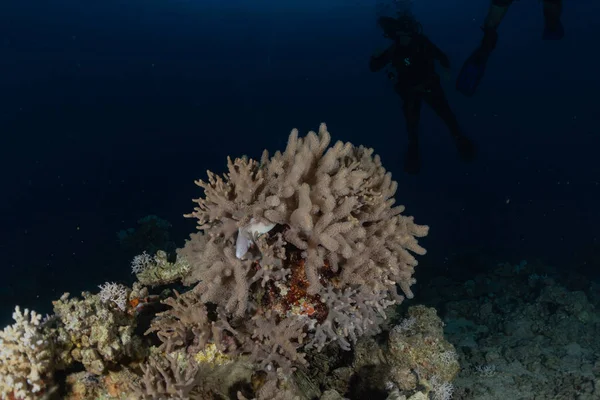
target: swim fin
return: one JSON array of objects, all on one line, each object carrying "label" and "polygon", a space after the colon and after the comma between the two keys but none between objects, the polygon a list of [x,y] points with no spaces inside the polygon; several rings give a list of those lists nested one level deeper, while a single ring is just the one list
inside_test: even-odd
[{"label": "swim fin", "polygon": [[495,30],[491,29],[484,29],[484,37],[481,44],[470,56],[465,62],[458,75],[456,82],[456,89],[464,95],[468,97],[473,96],[484,75],[487,62],[489,57],[496,45],[497,39],[497,34]]},{"label": "swim fin", "polygon": [[473,96],[484,75],[485,69],[487,62],[487,56],[482,57],[478,48],[468,59],[467,59],[459,73],[456,82],[456,88],[459,92],[468,97]]}]

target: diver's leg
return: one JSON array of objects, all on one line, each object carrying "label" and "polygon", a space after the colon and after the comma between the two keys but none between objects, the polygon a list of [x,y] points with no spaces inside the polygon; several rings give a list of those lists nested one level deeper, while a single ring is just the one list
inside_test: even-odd
[{"label": "diver's leg", "polygon": [[460,136],[462,134],[456,117],[451,109],[439,80],[439,78],[432,80],[431,84],[426,88],[430,89],[425,94],[423,98],[427,103],[442,120],[448,128],[453,138]]},{"label": "diver's leg", "polygon": [[408,134],[409,143],[414,143],[418,144],[418,128],[420,117],[421,103],[421,99],[416,96],[406,96],[404,102],[403,106],[403,110],[406,121],[406,126]]},{"label": "diver's leg", "polygon": [[486,16],[484,22],[483,28],[484,32],[489,29],[497,30],[499,26],[504,18],[513,0],[492,0],[490,7]]},{"label": "diver's leg", "polygon": [[544,32],[543,35],[543,39],[548,40],[556,40],[561,39],[564,35],[564,29],[560,19],[562,12],[562,0],[544,0],[543,5],[543,10],[545,22]]},{"label": "diver's leg", "polygon": [[420,170],[419,144],[418,135],[418,129],[420,117],[421,105],[422,102],[419,96],[409,91],[399,92],[403,101],[403,112],[405,117],[408,136],[408,145],[406,155],[404,162],[404,170],[408,173],[413,174],[417,174]]},{"label": "diver's leg", "polygon": [[484,34],[480,44],[464,63],[460,71],[456,81],[456,86],[457,90],[467,96],[473,96],[484,75],[488,58],[496,46],[497,38],[498,40],[497,29],[505,16],[507,11],[513,0],[492,0],[482,28]]},{"label": "diver's leg", "polygon": [[428,104],[447,126],[456,145],[461,158],[467,161],[472,160],[475,156],[475,148],[473,142],[463,134],[458,123],[458,121],[448,102],[438,78],[427,88],[430,89],[424,97],[424,99]]},{"label": "diver's leg", "polygon": [[495,48],[497,40],[497,30],[504,18],[510,6],[514,0],[492,0],[483,24],[482,29],[484,33],[480,47],[480,49],[488,53],[486,56]]}]

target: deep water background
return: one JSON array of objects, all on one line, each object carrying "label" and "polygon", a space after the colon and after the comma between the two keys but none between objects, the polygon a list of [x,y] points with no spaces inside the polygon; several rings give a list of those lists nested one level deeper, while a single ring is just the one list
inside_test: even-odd
[{"label": "deep water background", "polygon": [[[7,323],[14,303],[49,313],[51,301],[66,291],[77,293],[107,281],[131,281],[129,261],[120,248],[116,232],[136,225],[138,219],[152,213],[173,223],[172,236],[179,246],[196,225],[181,215],[193,209],[192,199],[202,194],[192,181],[206,176],[206,169],[223,172],[227,155],[260,157],[262,149],[282,149],[293,126],[305,133],[325,121],[334,138],[374,147],[399,184],[397,197],[418,222],[431,225],[431,235],[422,241],[430,253],[422,259],[428,274],[465,275],[470,271],[450,260],[472,254],[508,262],[539,259],[558,268],[577,270],[593,278],[600,259],[597,227],[600,222],[600,165],[597,157],[600,140],[598,53],[600,3],[592,0],[565,0],[563,21],[568,34],[561,42],[541,41],[543,19],[540,1],[516,1],[500,29],[500,40],[478,94],[470,100],[454,91],[454,79],[444,82],[450,102],[466,132],[478,142],[479,155],[475,164],[463,165],[456,156],[447,131],[431,110],[424,105],[421,123],[423,170],[419,177],[408,176],[401,171],[406,136],[400,102],[385,76],[368,72],[369,54],[388,45],[376,27],[376,0],[200,1],[115,1],[89,2],[58,0],[54,2],[0,2],[0,322]],[[416,0],[413,8],[429,37],[450,56],[454,75],[481,38],[480,27],[489,1]]]}]

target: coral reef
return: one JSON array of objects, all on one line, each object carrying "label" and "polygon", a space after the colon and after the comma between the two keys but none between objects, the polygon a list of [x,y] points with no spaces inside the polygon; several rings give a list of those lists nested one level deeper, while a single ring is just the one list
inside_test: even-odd
[{"label": "coral reef", "polygon": [[173,262],[169,262],[167,253],[159,249],[153,257],[145,252],[134,257],[131,266],[132,273],[135,274],[138,281],[141,285],[148,286],[161,286],[176,282],[184,278],[189,272],[190,266],[186,259],[181,257]]},{"label": "coral reef", "polygon": [[[359,374],[342,361],[345,353],[382,331],[390,308],[413,296],[415,256],[426,253],[416,240],[426,235],[429,227],[415,224],[412,217],[404,215],[404,207],[394,205],[397,186],[372,149],[341,142],[330,145],[331,137],[323,123],[317,133],[311,132],[301,139],[293,129],[285,151],[270,156],[265,150],[260,162],[244,157],[228,161],[228,172],[221,176],[208,172],[208,181],[195,182],[205,191],[193,212],[187,216],[198,220],[199,232],[193,233],[171,262],[164,251],[136,256],[131,266],[139,281],[131,289],[116,283],[101,284],[99,294],[83,293],[80,300],[66,294],[54,303],[55,316],[41,329],[37,317],[27,324],[18,314],[17,328],[8,328],[7,339],[18,343],[26,331],[39,336],[39,344],[49,343],[48,367],[38,368],[43,385],[17,386],[4,379],[3,397],[38,398],[35,394],[52,385],[52,371],[64,370],[69,378],[59,386],[72,397],[91,395],[148,399],[288,399],[331,398],[351,392],[349,380]],[[418,321],[411,329],[392,331],[385,361],[402,378],[411,375],[420,384],[437,379],[446,382],[452,379],[457,369],[456,359],[448,356],[452,349],[442,338],[441,324],[433,311],[418,307],[409,317]],[[400,388],[391,380],[376,390],[418,396],[420,388],[411,385]],[[150,294],[148,287],[162,286],[179,282],[192,288],[182,291],[163,290],[160,295]],[[329,380],[316,384],[315,368],[328,371]],[[33,371],[33,366],[23,373],[11,365],[2,374],[11,377]],[[334,354],[331,363],[326,367],[320,354]],[[87,372],[72,371],[77,365]]]},{"label": "coral reef", "polygon": [[70,298],[68,294],[63,295],[60,299],[54,302],[54,309],[57,320],[52,332],[56,349],[56,357],[60,364],[66,367],[76,362],[81,363],[88,372],[98,375],[103,374],[109,365],[115,366],[125,359],[142,359],[145,354],[141,339],[135,335],[136,320],[134,315],[127,312],[127,308],[132,306],[126,302],[128,289],[124,287],[119,287],[120,293],[115,294],[124,297],[116,302],[103,298],[103,292],[107,289],[103,289],[98,296],[87,292],[82,293],[82,299]]},{"label": "coral reef", "polygon": [[13,314],[14,324],[4,328],[0,335],[0,398],[11,396],[21,399],[28,400],[42,397],[52,390],[53,384],[53,343],[43,334],[43,325],[40,315],[27,309],[22,311],[17,306]]},{"label": "coral reef", "polygon": [[64,396],[64,400],[108,399],[123,400],[132,400],[130,382],[138,377],[126,369],[108,371],[102,375],[97,375],[86,371],[73,373],[68,375],[65,381],[65,385],[68,389]]},{"label": "coral reef", "polygon": [[328,342],[336,342],[346,350],[360,335],[378,333],[387,306],[401,303],[403,297],[397,291],[397,284],[406,297],[412,297],[413,272],[417,262],[411,253],[425,254],[415,238],[427,235],[428,227],[414,224],[412,217],[404,216],[402,206],[394,207],[397,184],[393,181],[371,149],[340,142],[329,148],[330,136],[324,123],[317,134],[313,132],[300,139],[295,129],[290,135],[286,150],[271,157],[265,150],[260,162],[244,158],[228,161],[228,173],[221,177],[209,172],[209,182],[197,181],[206,196],[196,200],[198,206],[189,216],[197,219],[201,233],[192,236],[180,253],[192,266],[192,271],[184,281],[193,284],[201,302],[217,304],[217,320],[233,324],[227,332],[243,350],[257,355],[263,352],[271,354],[272,368],[289,369],[292,364],[302,364],[303,360],[297,349],[301,347],[322,349]]},{"label": "coral reef", "polygon": [[[458,356],[453,345],[446,341],[443,334],[443,324],[437,315],[435,309],[420,306],[416,306],[409,309],[408,318],[391,330],[389,336],[388,345],[390,352],[387,358],[389,364],[393,366],[394,372],[400,376],[406,376],[408,371],[418,371],[421,378],[429,380],[436,376],[437,381],[447,382],[452,381],[459,371]],[[394,382],[404,389],[403,381],[394,379]]]},{"label": "coral reef", "polygon": [[541,262],[495,263],[487,261],[481,273],[471,276],[467,282],[453,281],[439,277],[427,283],[428,288],[423,288],[419,295],[429,298],[431,304],[443,311],[446,337],[453,343],[459,356],[462,369],[453,382],[455,388],[454,399],[478,399],[501,400],[509,398],[536,399],[600,399],[600,343],[598,339],[600,320],[597,285],[589,280],[583,286],[581,277],[574,276],[569,268],[558,269]]},{"label": "coral reef", "polygon": [[[355,347],[352,367],[353,371],[363,371],[370,379],[363,379],[364,383],[357,384],[355,372],[352,392],[362,391],[367,393],[357,398],[369,398],[367,392],[386,387],[396,389],[403,394],[414,394],[419,391],[427,395],[431,393],[434,399],[442,396],[435,395],[443,390],[451,391],[452,387],[450,383],[459,372],[458,356],[452,344],[444,339],[441,319],[437,315],[435,309],[422,306],[413,306],[408,309],[406,318],[389,330],[387,340],[384,346],[380,345],[372,338],[364,337]],[[337,387],[345,393],[350,389]]]}]

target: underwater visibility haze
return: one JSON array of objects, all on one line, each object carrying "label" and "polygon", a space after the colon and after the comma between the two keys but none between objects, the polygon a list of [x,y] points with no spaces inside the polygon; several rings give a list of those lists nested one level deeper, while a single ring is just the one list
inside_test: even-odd
[{"label": "underwater visibility haze", "polygon": [[461,400],[600,400],[600,170],[599,55],[599,3],[591,0],[419,0],[159,1],[10,1],[0,6],[0,306],[0,400],[58,399]]}]

